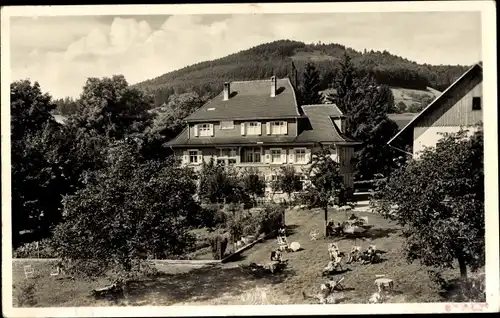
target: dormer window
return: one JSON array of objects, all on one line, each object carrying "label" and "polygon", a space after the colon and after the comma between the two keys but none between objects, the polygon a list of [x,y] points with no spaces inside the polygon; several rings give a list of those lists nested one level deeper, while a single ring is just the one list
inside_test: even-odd
[{"label": "dormer window", "polygon": [[199,125],[199,132],[200,136],[210,136],[210,124],[203,124]]},{"label": "dormer window", "polygon": [[283,135],[287,134],[287,122],[285,121],[272,121],[270,125],[272,135]]},{"label": "dormer window", "polygon": [[472,102],[472,110],[481,110],[481,97],[473,97]]},{"label": "dormer window", "polygon": [[198,124],[194,125],[194,136],[197,137],[202,137],[213,136],[213,124],[205,123],[207,124]]},{"label": "dormer window", "polygon": [[260,135],[261,133],[261,126],[260,122],[248,122],[247,125],[247,135]]}]

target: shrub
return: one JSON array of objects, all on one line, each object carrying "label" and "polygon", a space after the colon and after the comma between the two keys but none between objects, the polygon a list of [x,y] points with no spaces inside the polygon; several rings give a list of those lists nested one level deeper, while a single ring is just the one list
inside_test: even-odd
[{"label": "shrub", "polygon": [[227,220],[227,216],[222,209],[221,204],[206,204],[201,207],[199,215],[194,223],[199,227],[214,228],[221,225],[221,224],[225,224]]},{"label": "shrub", "polygon": [[40,241],[27,243],[19,247],[13,251],[13,258],[56,258],[57,256],[55,251],[51,245],[51,239],[44,239]]},{"label": "shrub", "polygon": [[277,205],[266,205],[263,209],[258,215],[259,221],[259,232],[261,233],[268,234],[274,231],[279,229],[284,223],[283,216],[285,211],[284,207]]}]

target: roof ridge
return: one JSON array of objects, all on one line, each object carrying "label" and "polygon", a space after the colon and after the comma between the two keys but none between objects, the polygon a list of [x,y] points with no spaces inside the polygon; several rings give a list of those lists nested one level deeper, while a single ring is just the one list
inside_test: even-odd
[{"label": "roof ridge", "polygon": [[435,105],[440,99],[456,85],[468,75],[474,69],[479,66],[482,72],[483,69],[482,66],[477,63],[476,63],[466,71],[457,79],[449,86],[438,96],[428,105],[420,112],[405,126],[395,135],[386,143],[389,144],[393,141],[400,135],[411,125],[424,113],[429,109]]},{"label": "roof ridge", "polygon": [[[268,82],[272,79],[270,78],[268,79],[261,79],[247,80],[229,81],[229,83],[243,83],[260,82]],[[289,80],[289,78],[287,77],[283,78],[276,78],[276,80]]]},{"label": "roof ridge", "polygon": [[290,80],[288,77],[285,77],[284,80],[286,80],[289,85],[290,85],[295,104],[295,109],[297,113],[297,115],[301,116],[299,109],[300,106],[299,105],[297,101],[295,89]]}]

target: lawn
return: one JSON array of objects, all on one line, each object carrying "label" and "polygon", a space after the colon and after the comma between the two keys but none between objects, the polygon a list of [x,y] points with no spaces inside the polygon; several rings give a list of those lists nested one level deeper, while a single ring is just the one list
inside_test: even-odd
[{"label": "lawn", "polygon": [[[309,234],[314,227],[322,233],[323,227],[323,213],[318,210],[288,210],[286,217],[290,242],[298,241],[304,250],[284,255],[289,261],[288,269],[282,274],[260,278],[254,277],[240,269],[238,265],[252,262],[261,263],[268,261],[270,252],[277,247],[276,239],[271,239],[256,245],[242,254],[238,261],[205,267],[187,267],[183,265],[158,264],[159,276],[144,279],[134,284],[130,293],[115,305],[151,305],[256,304],[292,304],[315,303],[312,299],[303,300],[302,291],[312,294],[316,293],[319,286],[326,279],[320,275],[328,260],[327,246],[329,242],[337,241],[341,251],[348,251],[355,241],[348,239],[326,240],[322,239],[311,241]],[[405,260],[401,250],[402,242],[397,226],[375,214],[367,212],[354,212],[359,216],[368,216],[369,223],[373,226],[362,240],[358,239],[356,243],[364,249],[373,243],[381,251],[382,263],[370,265],[354,264],[343,266],[349,270],[337,277],[344,277],[345,296],[344,303],[365,303],[371,294],[377,290],[374,284],[376,274],[384,274],[394,280],[396,295],[388,302],[423,302],[444,301],[437,287],[431,283],[425,268],[416,263],[408,264]],[[59,279],[49,274],[52,268],[46,261],[34,263],[36,277],[29,280],[36,283],[32,292],[33,306],[108,306],[114,304],[104,301],[97,302],[88,296],[91,289],[103,286],[107,281],[75,281],[69,278]],[[14,288],[14,304],[18,298],[21,285],[26,284],[21,261],[15,261],[13,266]],[[328,218],[343,222],[347,217],[346,213],[331,210]],[[445,278],[457,277],[457,272],[448,272]]]}]

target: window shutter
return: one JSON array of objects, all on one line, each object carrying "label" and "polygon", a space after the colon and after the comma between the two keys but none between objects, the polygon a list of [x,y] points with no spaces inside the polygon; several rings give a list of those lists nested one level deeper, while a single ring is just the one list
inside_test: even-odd
[{"label": "window shutter", "polygon": [[270,135],[271,133],[271,122],[266,122],[266,129],[267,135]]},{"label": "window shutter", "polygon": [[305,151],[305,155],[306,163],[310,163],[311,159],[311,149],[306,149]]},{"label": "window shutter", "polygon": [[288,134],[287,123],[288,125],[287,121],[284,121],[284,134],[287,135]]},{"label": "window shutter", "polygon": [[286,149],[281,149],[281,163],[284,164],[287,162],[287,156]]},{"label": "window shutter", "polygon": [[294,149],[289,149],[289,153],[288,162],[290,163],[294,163],[294,159],[295,153]]},{"label": "window shutter", "polygon": [[258,122],[258,133],[259,131],[258,135],[260,136],[262,133],[262,127],[261,122]]},{"label": "window shutter", "polygon": [[188,164],[189,162],[189,155],[188,151],[183,151],[182,162],[184,164]]},{"label": "window shutter", "polygon": [[199,136],[198,131],[198,125],[194,125],[194,136],[197,137]]},{"label": "window shutter", "polygon": [[241,128],[241,135],[242,135],[244,136],[246,132],[245,131],[245,123],[243,122],[240,124]]},{"label": "window shutter", "polygon": [[198,150],[197,153],[197,155],[198,163],[201,164],[203,160],[202,151]]},{"label": "window shutter", "polygon": [[212,136],[213,138],[214,134],[214,125],[212,124],[210,124],[210,136]]},{"label": "window shutter", "polygon": [[269,148],[268,150],[267,148],[264,152],[265,156],[264,154],[264,163],[270,163],[271,161],[271,156]]}]

